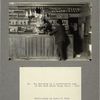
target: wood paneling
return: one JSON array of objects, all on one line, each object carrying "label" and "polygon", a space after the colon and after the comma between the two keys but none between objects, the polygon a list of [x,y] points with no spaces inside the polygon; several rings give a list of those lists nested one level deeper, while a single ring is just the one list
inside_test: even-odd
[{"label": "wood paneling", "polygon": [[[9,35],[9,42],[10,46],[9,47],[9,57],[13,59],[13,58],[17,59],[26,58],[24,59],[35,58],[52,58],[57,57],[56,52],[56,47],[55,43],[54,38],[53,36],[43,35],[19,35],[15,34],[13,35]],[[71,58],[73,57],[73,47],[72,36],[69,36],[70,38],[71,43],[68,48],[68,57]]]}]

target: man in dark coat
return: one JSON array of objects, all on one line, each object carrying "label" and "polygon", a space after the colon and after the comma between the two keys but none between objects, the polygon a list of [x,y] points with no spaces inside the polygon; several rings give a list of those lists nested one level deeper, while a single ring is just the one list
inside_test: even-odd
[{"label": "man in dark coat", "polygon": [[66,57],[67,52],[66,54],[67,47],[69,43],[69,39],[65,31],[65,28],[62,24],[62,20],[60,19],[57,20],[57,25],[56,25],[54,30],[51,35],[54,35],[55,39],[55,42],[57,46],[57,54],[59,58],[59,60],[63,60],[67,59],[67,55]]},{"label": "man in dark coat", "polygon": [[52,25],[47,19],[43,19],[44,21],[44,33],[47,33],[52,31]]}]

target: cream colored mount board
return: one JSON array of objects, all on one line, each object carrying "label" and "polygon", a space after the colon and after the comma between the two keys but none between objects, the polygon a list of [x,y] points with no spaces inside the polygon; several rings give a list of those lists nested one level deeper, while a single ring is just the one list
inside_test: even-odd
[{"label": "cream colored mount board", "polygon": [[19,71],[20,75],[20,81],[19,79],[20,85],[20,96],[19,100],[81,100],[81,67],[20,67]]}]

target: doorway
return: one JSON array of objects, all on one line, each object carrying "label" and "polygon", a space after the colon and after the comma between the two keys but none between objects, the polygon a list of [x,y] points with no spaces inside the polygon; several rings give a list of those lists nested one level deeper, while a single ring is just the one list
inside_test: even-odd
[{"label": "doorway", "polygon": [[82,45],[82,40],[81,36],[79,32],[79,25],[78,18],[75,18],[73,17],[68,19],[69,27],[69,33],[73,35],[73,51],[74,51],[73,56],[75,59],[76,56],[81,54],[83,50]]}]

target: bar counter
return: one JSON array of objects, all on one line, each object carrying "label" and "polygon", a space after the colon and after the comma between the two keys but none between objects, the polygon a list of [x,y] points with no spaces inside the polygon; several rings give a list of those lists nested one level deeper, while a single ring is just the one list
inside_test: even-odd
[{"label": "bar counter", "polygon": [[[45,35],[41,35],[27,34],[9,34],[9,43],[10,41],[9,45],[10,43],[9,49],[10,55],[8,56],[12,59],[22,59],[26,58],[24,59],[40,58],[40,59],[45,58],[47,59],[52,58],[50,59],[55,58],[57,58],[56,49],[55,40],[54,36]],[[67,55],[68,53],[68,58],[72,58],[73,56],[73,39],[72,35],[69,35],[70,41],[70,45],[68,46]]]}]

